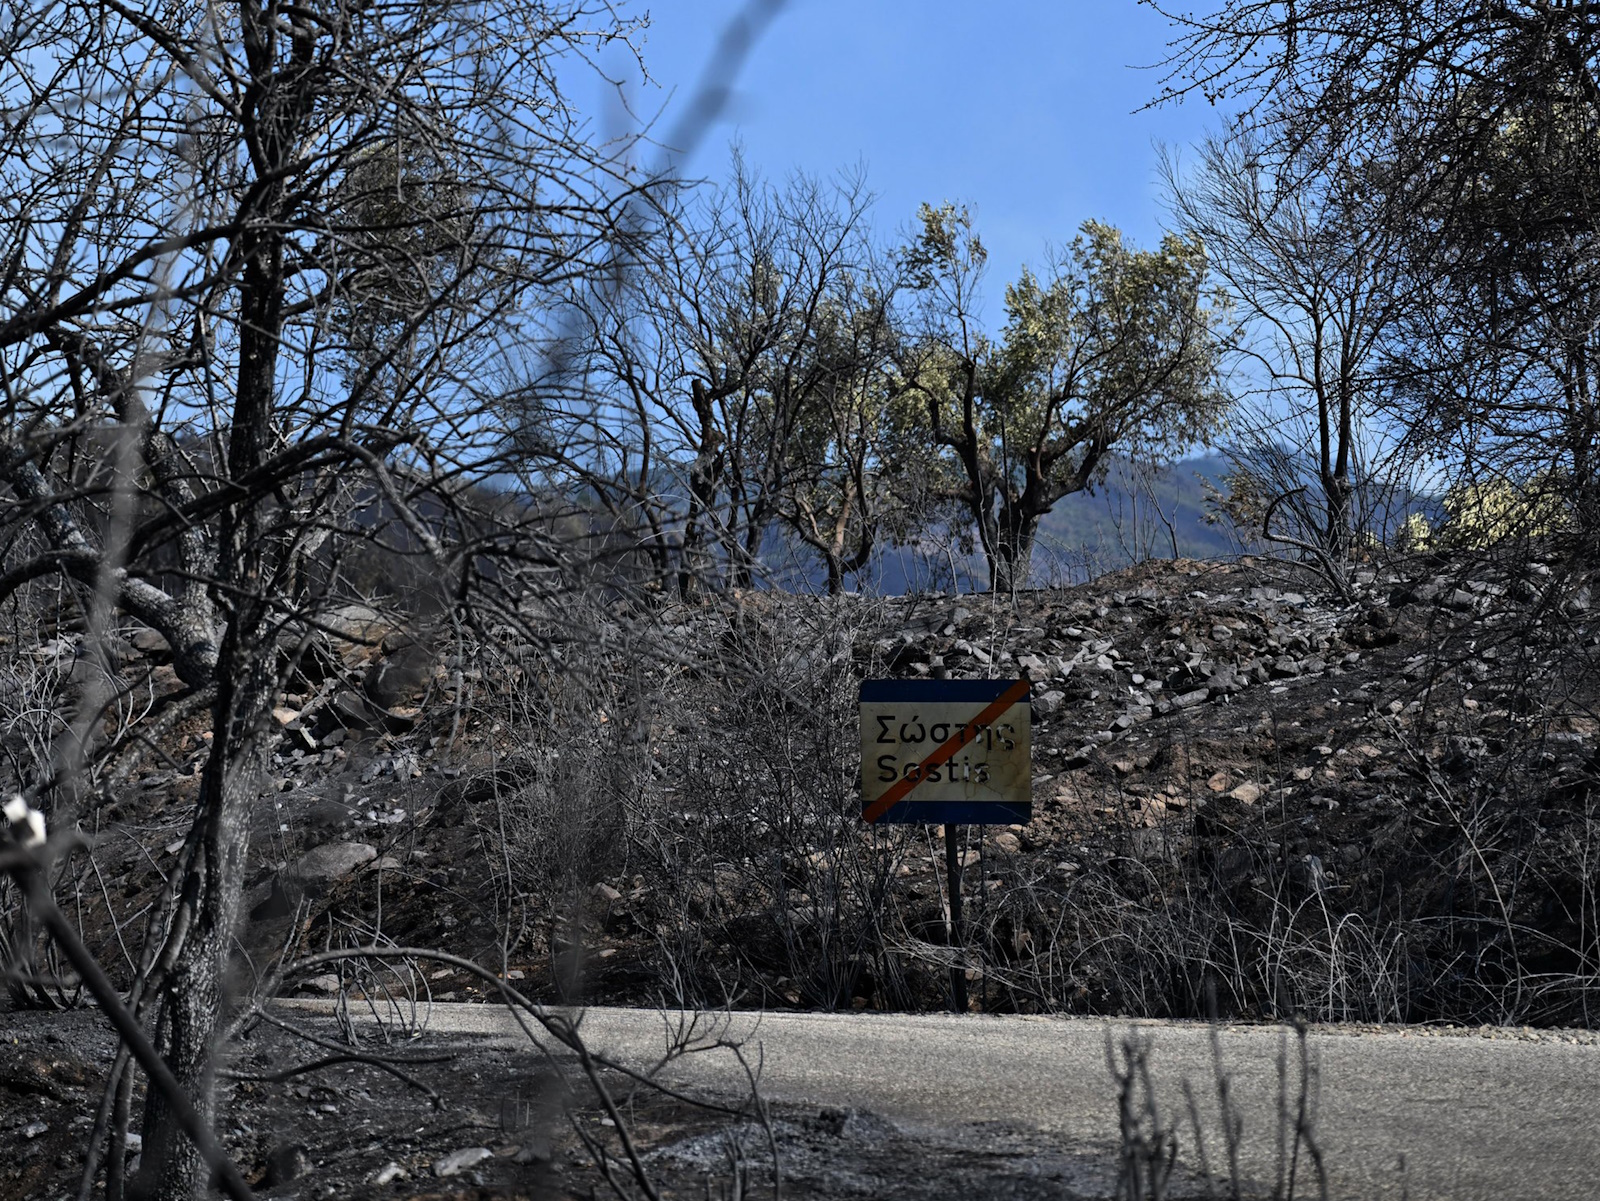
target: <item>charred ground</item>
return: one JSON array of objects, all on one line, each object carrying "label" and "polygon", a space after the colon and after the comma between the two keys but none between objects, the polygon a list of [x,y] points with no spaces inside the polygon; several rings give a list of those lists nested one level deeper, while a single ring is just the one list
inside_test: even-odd
[{"label": "charred ground", "polygon": [[[375,619],[330,643],[304,693],[286,695],[276,789],[260,803],[239,987],[258,987],[281,956],[376,940],[466,954],[542,999],[753,1006],[942,1008],[949,961],[940,857],[927,829],[865,829],[858,820],[855,685],[868,676],[1027,676],[1034,681],[1034,819],[1028,826],[967,830],[969,943],[959,953],[983,1008],[1139,1015],[1587,1024],[1595,999],[1596,695],[1588,585],[1552,563],[1433,558],[1359,572],[1350,597],[1260,564],[1153,563],[1077,588],[992,596],[821,599],[760,593],[649,613],[668,635],[654,658],[623,660],[594,645],[552,664],[529,646],[426,655]],[[77,860],[74,894],[90,942],[112,966],[121,958],[116,932],[153,899],[195,787],[203,741],[180,731],[97,813],[92,852]],[[393,988],[450,1000],[482,995],[485,986],[445,969],[341,974],[326,969],[281,983],[288,991]],[[129,670],[160,660],[132,638]]]},{"label": "charred ground", "polygon": [[[1146,1016],[1591,1027],[1597,998],[1596,635],[1588,580],[1553,561],[1433,556],[1370,566],[1346,595],[1271,563],[1154,562],[1081,587],[992,596],[802,597],[758,592],[691,603],[609,603],[585,642],[433,644],[376,611],[350,609],[344,628],[315,649],[276,717],[284,729],[273,790],[261,800],[232,988],[245,1007],[272,994],[342,997],[354,1004],[494,999],[496,976],[542,1002],[908,1010],[945,1008],[950,964],[965,968],[975,1010]],[[497,1155],[472,1169],[493,1195],[583,1192],[582,1147],[561,1116],[590,1104],[537,1074],[462,1047],[413,1073],[452,1104],[436,1110],[426,1091],[361,1063],[263,1080],[323,1052],[261,1023],[229,1050],[231,1147],[267,1191],[283,1146],[316,1144],[321,1173],[295,1187],[384,1195],[444,1186],[431,1164],[454,1149],[485,1144]],[[1034,701],[1034,818],[1030,825],[966,830],[967,937],[951,947],[935,831],[863,827],[858,814],[857,684],[880,677],[1030,677]],[[59,886],[89,944],[113,975],[130,975],[141,917],[158,898],[192,807],[206,741],[179,727],[89,811],[86,848],[68,862]],[[0,1093],[24,1149],[0,1194],[68,1192],[111,1044],[93,1015],[46,1012],[82,998],[70,973],[58,967],[30,987],[38,1012],[14,1011]],[[656,1098],[635,1114],[657,1148],[718,1138],[714,1121]],[[160,638],[126,629],[120,671],[156,692],[173,685]],[[25,653],[73,688],[74,632],[65,627]],[[364,946],[436,948],[477,962],[486,976],[420,957],[329,956]],[[794,1114],[784,1137],[838,1139],[832,1118]],[[695,1190],[720,1167],[686,1160],[680,1183]],[[666,631],[642,655],[632,627]]]}]

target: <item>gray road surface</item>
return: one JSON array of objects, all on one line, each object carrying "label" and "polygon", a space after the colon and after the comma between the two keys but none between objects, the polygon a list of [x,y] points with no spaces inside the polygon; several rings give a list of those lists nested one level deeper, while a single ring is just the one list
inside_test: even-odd
[{"label": "gray road surface", "polygon": [[[1350,1032],[1313,1031],[1308,1042],[1321,1077],[1316,1130],[1336,1198],[1489,1199],[1600,1198],[1600,1046],[1547,1036],[1543,1039],[1425,1036],[1417,1031]],[[926,1131],[981,1132],[984,1124],[1048,1135],[1066,1148],[1105,1151],[1117,1137],[1116,1092],[1106,1063],[1106,1021],[1062,1018],[774,1013],[732,1015],[727,1033],[762,1051],[764,1095],[780,1105],[857,1108]],[[1221,1033],[1222,1056],[1244,1123],[1245,1174],[1270,1186],[1276,1174],[1278,1070],[1286,1038],[1274,1028],[1229,1028]],[[1184,1079],[1192,1085],[1215,1156],[1221,1153],[1210,1031],[1196,1024],[1140,1024],[1154,1044],[1150,1059],[1160,1104],[1169,1117],[1182,1116]],[[666,1044],[662,1014],[644,1010],[592,1009],[581,1016],[588,1044],[628,1063],[652,1063]],[[432,1007],[432,1029],[489,1036],[515,1047],[526,1041],[504,1012],[495,1007],[448,1004]],[[728,1054],[716,1052],[682,1059],[669,1070],[675,1082],[713,1091],[736,1092],[744,1076]],[[1192,1159],[1192,1135],[1185,1120],[1185,1157]]]}]

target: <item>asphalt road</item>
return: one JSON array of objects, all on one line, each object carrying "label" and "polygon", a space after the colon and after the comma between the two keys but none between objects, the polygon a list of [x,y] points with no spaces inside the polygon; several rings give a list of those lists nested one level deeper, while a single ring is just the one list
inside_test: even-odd
[{"label": "asphalt road", "polygon": [[[1349,1032],[1314,1029],[1307,1041],[1319,1080],[1315,1128],[1334,1198],[1491,1199],[1600,1198],[1600,1047],[1590,1042],[1474,1036],[1436,1037],[1419,1031]],[[1065,1147],[1102,1152],[1117,1140],[1116,1090],[1106,1060],[1107,1022],[1068,1018],[772,1013],[727,1016],[719,1032],[760,1050],[764,1096],[782,1106],[853,1108],[925,1130],[982,1130],[984,1122],[1053,1136]],[[1243,1174],[1269,1187],[1277,1175],[1279,1060],[1287,1050],[1292,1104],[1298,1051],[1277,1029],[1238,1027],[1219,1032],[1222,1059],[1243,1125]],[[1193,1163],[1193,1137],[1181,1085],[1190,1082],[1215,1163],[1222,1153],[1212,1041],[1204,1025],[1140,1023],[1137,1029],[1154,1043],[1149,1058],[1159,1108],[1167,1120],[1183,1119],[1184,1157]],[[591,1009],[580,1016],[587,1045],[641,1067],[658,1061],[673,1022],[651,1010]],[[525,1035],[496,1006],[433,1005],[429,1025],[439,1033],[471,1033],[526,1047]],[[680,1058],[667,1071],[674,1083],[721,1093],[739,1091],[744,1072],[725,1050]]]}]

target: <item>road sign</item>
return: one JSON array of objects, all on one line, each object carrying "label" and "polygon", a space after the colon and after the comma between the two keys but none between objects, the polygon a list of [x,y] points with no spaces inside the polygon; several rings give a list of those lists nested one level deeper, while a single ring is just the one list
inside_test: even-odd
[{"label": "road sign", "polygon": [[864,680],[860,694],[863,818],[868,822],[917,822],[975,824],[1025,823],[1031,820],[1031,707],[1027,680]]}]

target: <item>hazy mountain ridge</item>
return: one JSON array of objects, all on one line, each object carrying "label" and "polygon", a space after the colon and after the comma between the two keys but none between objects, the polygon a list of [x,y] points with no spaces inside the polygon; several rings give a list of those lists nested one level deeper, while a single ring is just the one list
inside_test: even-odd
[{"label": "hazy mountain ridge", "polygon": [[[1212,454],[1152,469],[1141,469],[1125,457],[1115,456],[1105,479],[1096,489],[1063,497],[1041,521],[1034,550],[1032,580],[1033,584],[1078,584],[1152,558],[1221,559],[1240,553],[1242,542],[1231,520],[1209,505],[1206,483],[1220,487],[1229,463],[1223,456]],[[947,533],[935,532],[908,546],[880,545],[867,568],[847,581],[851,588],[889,597],[930,590],[980,591],[988,586],[981,550],[968,553]],[[771,572],[769,583],[780,590],[813,591],[822,588],[822,570],[801,549],[779,536],[767,556]]]}]

